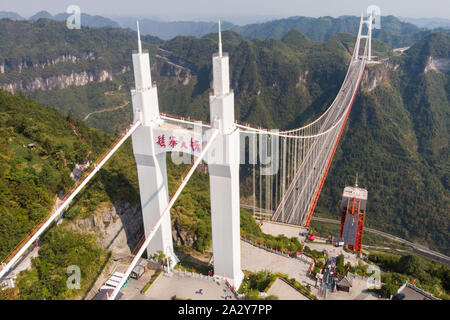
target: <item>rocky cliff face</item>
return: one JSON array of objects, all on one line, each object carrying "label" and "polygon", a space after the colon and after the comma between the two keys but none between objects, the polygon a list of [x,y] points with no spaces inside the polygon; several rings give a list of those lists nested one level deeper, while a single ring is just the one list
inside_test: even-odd
[{"label": "rocky cliff face", "polygon": [[6,60],[0,65],[0,70],[3,65],[3,71],[14,72],[22,73],[25,69],[29,69],[33,68],[38,69],[44,69],[50,66],[62,63],[76,63],[79,61],[92,61],[96,60],[100,58],[93,52],[88,51],[79,56],[74,55],[70,53],[58,56],[57,57],[37,62],[29,60],[23,60],[18,63],[14,63],[10,61]]},{"label": "rocky cliff face", "polygon": [[393,64],[388,62],[384,62],[376,65],[369,65],[364,72],[363,79],[361,84],[363,88],[366,88],[369,92],[374,90],[382,81],[388,77],[390,72],[396,71],[400,66],[397,64]]},{"label": "rocky cliff face", "polygon": [[82,219],[77,219],[70,224],[70,228],[76,232],[89,233],[93,233],[97,235],[99,245],[105,249],[112,250],[115,256],[122,257],[129,255],[135,247],[144,233],[141,210],[138,204],[132,206],[127,203],[117,203],[113,205],[110,203],[103,203],[90,217]]},{"label": "rocky cliff face", "polygon": [[[12,82],[0,84],[0,87],[14,94],[19,91],[30,91],[41,90],[45,91],[63,89],[71,85],[78,86],[83,86],[92,82],[103,82],[108,80],[113,81],[113,71],[105,70],[98,70],[93,72],[73,72],[70,74],[65,74],[53,75],[49,77],[36,77],[31,80],[19,80]],[[0,64],[0,74],[11,72],[18,74],[18,80],[24,69],[29,68],[34,68],[34,70],[44,69],[50,66],[60,63],[76,63],[81,60],[86,60],[90,61],[100,59],[94,53],[90,52],[80,57],[75,56],[71,54],[62,55],[54,59],[50,59],[41,63],[34,63],[25,61],[13,66],[8,66],[6,63]],[[191,69],[172,62],[166,57],[157,55],[157,60],[151,68],[160,73],[164,76],[177,78],[178,83],[184,85],[188,85],[192,77]],[[123,66],[121,70],[116,75],[124,74],[131,71],[131,66]]]},{"label": "rocky cliff face", "polygon": [[[82,219],[77,219],[70,223],[70,228],[76,232],[85,233],[92,233],[97,235],[98,242],[101,247],[112,251],[115,257],[124,257],[130,255],[135,248],[144,233],[141,208],[139,204],[133,206],[128,203],[118,203],[114,204],[108,203],[103,203],[98,208],[90,217]],[[191,232],[185,230],[174,221],[172,224],[172,233],[174,244],[187,246],[195,248],[197,237]]]},{"label": "rocky cliff face", "polygon": [[297,82],[295,87],[298,88],[300,87],[302,83],[305,84],[307,83],[307,77],[309,73],[309,70],[307,70],[303,73],[300,73],[298,80],[298,82]]},{"label": "rocky cliff face", "polygon": [[425,73],[430,71],[431,70],[438,72],[444,73],[448,71],[450,71],[450,59],[446,58],[435,58],[431,56],[430,56],[424,70]]},{"label": "rocky cliff face", "polygon": [[182,245],[194,248],[196,247],[197,237],[195,234],[186,230],[175,221],[173,221],[172,226],[172,238],[174,242],[175,243],[179,246]]},{"label": "rocky cliff face", "polygon": [[[399,64],[394,64],[387,61],[376,65],[369,65],[364,74],[362,84],[363,87],[368,89],[369,92],[374,90],[381,82],[389,76],[389,73],[396,71],[400,68]],[[446,58],[435,58],[430,55],[423,71],[425,73],[432,71],[443,73],[450,71],[450,59]]]},{"label": "rocky cliff face", "polygon": [[188,85],[192,77],[192,73],[190,69],[184,66],[175,63],[169,60],[166,56],[156,55],[157,60],[154,66],[155,69],[160,71],[160,75],[170,77],[175,77],[179,83],[184,85],[184,86]]},{"label": "rocky cliff face", "polygon": [[112,80],[112,72],[107,70],[99,70],[92,72],[83,71],[81,72],[73,72],[70,74],[53,74],[50,76],[39,76],[32,79],[20,80],[26,69],[29,69],[40,74],[42,70],[55,65],[64,63],[73,64],[82,61],[93,61],[102,58],[93,52],[88,51],[79,56],[74,55],[69,53],[62,55],[43,61],[36,62],[29,60],[24,60],[18,63],[13,63],[7,60],[0,62],[0,74],[15,74],[16,81],[4,83],[0,84],[0,87],[12,93],[19,91],[30,91],[41,90],[45,91],[65,88],[72,85],[78,86],[82,86],[92,82],[103,82],[107,80]]},{"label": "rocky cliff face", "polygon": [[57,75],[47,78],[37,77],[30,81],[23,81],[25,80],[0,85],[4,89],[12,93],[19,91],[30,91],[41,90],[45,91],[65,88],[72,85],[78,86],[82,86],[92,82],[103,82],[108,80],[112,80],[112,73],[107,70],[100,70],[95,72],[87,72],[73,73],[66,75]]}]

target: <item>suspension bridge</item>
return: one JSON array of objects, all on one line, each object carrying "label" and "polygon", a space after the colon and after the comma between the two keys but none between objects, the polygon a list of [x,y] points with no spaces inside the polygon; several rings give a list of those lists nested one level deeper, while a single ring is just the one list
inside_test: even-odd
[{"label": "suspension bridge", "polygon": [[[14,249],[0,265],[0,279],[14,267],[45,230],[55,221],[62,218],[63,212],[109,159],[128,138],[132,136],[133,150],[137,167],[145,234],[133,252],[133,257],[124,276],[108,299],[114,299],[146,249],[149,255],[160,250],[174,262],[179,261],[173,251],[170,218],[170,210],[197,167],[203,160],[208,164],[210,183],[212,238],[215,276],[225,279],[238,288],[244,276],[240,268],[239,187],[239,167],[247,153],[245,139],[250,140],[248,152],[252,171],[253,194],[251,208],[270,214],[272,220],[292,224],[309,225],[325,179],[361,81],[366,63],[371,61],[371,50],[372,14],[361,18],[356,42],[345,79],[335,99],[323,114],[308,125],[293,130],[277,131],[240,122],[234,120],[234,94],[230,88],[228,55],[222,52],[221,32],[219,23],[219,51],[213,55],[213,93],[210,97],[210,124],[161,113],[159,109],[156,84],[151,79],[149,54],[142,49],[138,24],[138,51],[133,53],[133,62],[135,89],[131,91],[134,119],[132,124],[125,130],[102,156],[94,162],[64,199],[63,203],[42,220]],[[172,194],[168,193],[166,165],[166,153],[170,153],[174,161],[187,161],[191,163]],[[366,39],[362,55],[360,53],[360,41]],[[260,156],[259,163],[256,158],[257,150]]]}]

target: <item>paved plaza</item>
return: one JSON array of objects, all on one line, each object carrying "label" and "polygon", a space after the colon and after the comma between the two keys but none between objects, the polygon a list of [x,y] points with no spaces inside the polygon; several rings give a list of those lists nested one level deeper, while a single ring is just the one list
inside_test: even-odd
[{"label": "paved plaza", "polygon": [[241,269],[255,272],[263,270],[268,270],[272,272],[279,272],[287,274],[290,278],[294,278],[304,285],[309,284],[314,287],[315,282],[307,276],[310,265],[297,259],[290,258],[279,255],[254,246],[243,241],[241,241]]},{"label": "paved plaza", "polygon": [[327,250],[330,256],[337,256],[344,253],[345,262],[349,262],[355,266],[358,264],[358,258],[355,254],[349,253],[344,251],[343,247],[335,247],[330,244],[309,242],[305,244],[305,235],[302,234],[308,231],[305,227],[298,226],[282,224],[264,221],[261,228],[264,233],[269,234],[276,236],[280,235],[284,235],[289,238],[293,237],[297,237],[302,244],[307,245],[310,249],[320,251]]},{"label": "paved plaza", "polygon": [[121,299],[122,300],[141,300],[145,297],[140,293],[144,287],[150,280],[151,276],[157,271],[150,269],[143,274],[139,280],[134,279],[130,278],[130,280],[126,285],[121,291],[123,295]]},{"label": "paved plaza", "polygon": [[[325,300],[382,300],[375,293],[371,292],[367,292],[367,284],[365,280],[353,279],[352,282],[352,287],[349,293],[347,292],[339,291],[333,292],[327,291],[327,295]],[[316,288],[311,291],[316,295]]]},{"label": "paved plaza", "polygon": [[286,283],[278,278],[276,280],[270,288],[267,293],[269,295],[274,295],[278,296],[280,300],[310,300],[305,296],[303,295]]},{"label": "paved plaza", "polygon": [[336,257],[342,254],[344,255],[345,263],[350,262],[351,265],[355,266],[359,265],[358,264],[359,259],[356,254],[351,253],[344,251],[343,247],[334,247],[334,246],[330,244],[310,243],[305,244],[311,249],[314,250],[320,251],[327,250],[330,257]]},{"label": "paved plaza", "polygon": [[297,237],[302,241],[306,238],[303,234],[308,232],[306,228],[301,226],[289,225],[276,223],[265,221],[264,221],[261,227],[263,233],[270,234],[276,236],[280,235],[284,235],[289,238],[293,237]]},{"label": "paved plaza", "polygon": [[[225,296],[231,295],[233,300],[235,299],[223,281],[219,282],[208,279],[201,279],[187,276],[183,276],[173,273],[169,274],[161,273],[144,295],[141,291],[155,271],[149,270],[138,280],[132,279],[122,291],[123,295],[122,299],[139,300],[168,300],[175,296],[181,299],[204,300],[208,299],[215,300],[224,300]],[[312,294],[318,296],[318,289],[314,287],[315,281],[307,276],[310,265],[299,260],[282,256],[254,246],[241,240],[241,269],[253,272],[264,270],[272,272],[279,272],[287,274],[289,278],[294,278],[304,286],[310,285]],[[327,291],[326,300],[366,300],[379,299],[376,295],[366,292],[366,281],[358,279],[353,279],[351,293]],[[283,234],[289,237],[297,236],[303,244],[305,237],[300,235],[307,230],[303,227],[293,226],[264,222],[262,226],[263,232],[275,235]],[[277,296],[282,300],[307,300],[307,298],[278,278],[269,290],[268,294]],[[327,250],[331,256],[336,256],[343,252],[346,261],[356,264],[358,260],[356,255],[345,252],[341,246],[337,248],[330,245],[317,243],[307,243],[309,247],[318,251]],[[203,294],[198,293],[203,288]]]},{"label": "paved plaza", "polygon": [[[179,275],[172,273],[169,275],[162,273],[150,287],[144,295],[141,295],[140,299],[151,300],[169,300],[174,296],[181,299],[204,300],[224,300],[225,295],[231,295],[231,298],[227,298],[227,300],[235,300],[234,296],[223,281],[215,281],[207,279],[201,279]],[[199,289],[203,289],[203,294],[198,293]]]}]

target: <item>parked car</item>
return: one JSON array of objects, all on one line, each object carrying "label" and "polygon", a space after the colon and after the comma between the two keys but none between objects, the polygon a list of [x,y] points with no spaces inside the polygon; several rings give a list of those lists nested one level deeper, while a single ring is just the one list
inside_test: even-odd
[{"label": "parked car", "polygon": [[145,268],[143,266],[139,265],[137,265],[130,274],[130,277],[137,280],[138,279],[144,274],[145,270]]},{"label": "parked car", "polygon": [[405,294],[401,293],[398,294],[392,297],[392,300],[403,300],[405,298]]}]

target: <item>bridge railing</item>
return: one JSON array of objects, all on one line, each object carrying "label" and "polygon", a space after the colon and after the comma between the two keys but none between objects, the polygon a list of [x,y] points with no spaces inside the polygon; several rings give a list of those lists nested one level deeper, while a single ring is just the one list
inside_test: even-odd
[{"label": "bridge railing", "polygon": [[160,114],[165,120],[169,120],[169,121],[174,119],[179,120],[185,122],[191,122],[192,125],[195,125],[196,123],[200,123],[204,126],[208,126],[209,127],[211,126],[210,123],[200,120],[191,119],[190,117],[186,118],[186,117],[179,116],[167,113],[160,112]]}]

